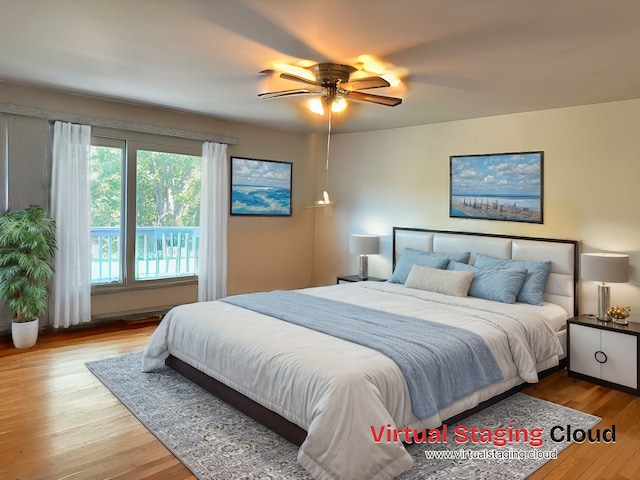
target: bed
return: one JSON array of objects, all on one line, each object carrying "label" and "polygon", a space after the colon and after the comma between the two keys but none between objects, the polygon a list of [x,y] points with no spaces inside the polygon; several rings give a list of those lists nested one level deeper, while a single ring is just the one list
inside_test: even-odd
[{"label": "bed", "polygon": [[[314,479],[390,479],[411,467],[413,461],[403,446],[413,431],[436,428],[510,394],[562,365],[566,347],[566,320],[577,313],[577,259],[579,242],[573,241],[393,227],[393,274],[389,282],[363,282],[309,288],[298,291],[236,296],[219,301],[177,306],[166,315],[147,346],[142,370],[149,371],[165,363],[301,447],[297,458]],[[446,343],[466,342],[450,348],[441,343],[430,347],[444,364],[405,365],[406,357],[418,357],[408,344],[394,335],[405,330],[425,333]],[[548,269],[539,288],[539,305],[519,300],[525,280],[533,270],[523,271],[523,265],[545,264]],[[364,317],[365,329],[374,342],[384,337],[383,345],[374,347],[342,332],[338,338],[332,329],[340,328],[344,316]],[[512,300],[501,298],[511,287],[496,286],[496,274],[516,285]],[[489,289],[488,298],[479,286],[481,277]],[[426,379],[414,377],[415,371],[429,372]],[[441,285],[452,285],[453,291],[439,291]],[[391,327],[393,335],[375,333]],[[468,255],[467,262],[458,261],[458,254]],[[478,370],[464,377],[464,372],[477,366]],[[393,439],[393,431],[407,432]],[[456,358],[463,350],[468,358]],[[403,352],[413,352],[397,359]]]}]

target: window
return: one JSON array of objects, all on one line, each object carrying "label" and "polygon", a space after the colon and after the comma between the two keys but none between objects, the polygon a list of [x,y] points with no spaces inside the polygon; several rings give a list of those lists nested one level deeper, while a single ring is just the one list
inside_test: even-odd
[{"label": "window", "polygon": [[199,243],[200,183],[201,158],[199,149],[192,142],[170,139],[173,143],[140,141],[140,134],[122,140],[93,134],[91,157],[91,186],[92,283],[97,286],[110,285],[130,286],[192,278],[196,275]]},{"label": "window", "polygon": [[136,165],[136,217],[135,280],[163,278],[196,274],[197,261],[200,199],[200,175],[201,157],[172,153],[144,150],[137,150]]},{"label": "window", "polygon": [[122,283],[122,254],[121,247],[123,237],[122,233],[123,217],[123,170],[125,155],[125,142],[108,139],[101,139],[98,145],[94,138],[91,150],[90,171],[91,213],[91,276],[93,284]]}]

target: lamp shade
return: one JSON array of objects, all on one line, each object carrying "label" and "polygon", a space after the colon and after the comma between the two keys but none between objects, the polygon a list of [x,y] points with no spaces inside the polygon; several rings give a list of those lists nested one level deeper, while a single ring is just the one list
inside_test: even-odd
[{"label": "lamp shade", "polygon": [[581,255],[581,276],[583,279],[608,283],[623,283],[629,281],[629,255],[609,253],[586,253]]},{"label": "lamp shade", "polygon": [[363,235],[351,234],[349,241],[349,249],[350,253],[363,255],[370,254],[378,254],[380,250],[379,245],[379,236],[373,235]]}]

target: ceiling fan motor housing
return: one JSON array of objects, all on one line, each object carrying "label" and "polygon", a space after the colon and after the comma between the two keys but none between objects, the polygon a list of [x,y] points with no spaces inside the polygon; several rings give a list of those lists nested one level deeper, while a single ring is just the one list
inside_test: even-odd
[{"label": "ceiling fan motor housing", "polygon": [[317,83],[325,87],[337,86],[341,83],[348,83],[351,73],[357,70],[356,68],[348,65],[329,63],[319,63],[308,68],[314,73]]}]

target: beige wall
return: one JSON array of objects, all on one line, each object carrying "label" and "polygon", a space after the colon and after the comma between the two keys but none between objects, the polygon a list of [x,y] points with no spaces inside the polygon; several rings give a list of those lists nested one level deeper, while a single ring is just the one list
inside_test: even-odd
[{"label": "beige wall", "polygon": [[[391,227],[397,225],[581,240],[583,252],[598,251],[622,252],[630,255],[631,283],[612,285],[612,304],[631,305],[640,322],[640,135],[640,100],[627,101],[501,116],[383,131],[337,135],[332,138],[330,188],[333,197],[340,202],[334,209],[334,215],[316,223],[315,244],[325,246],[315,251],[313,276],[316,284],[334,282],[336,274],[357,273],[357,259],[348,253],[348,233],[373,233],[382,235],[382,254],[369,258],[369,274],[388,278],[391,272]],[[453,154],[473,154],[524,151],[544,150],[544,224],[538,224],[449,218],[449,156]],[[596,283],[586,281],[582,286],[581,311],[590,313],[596,309]]]},{"label": "beige wall", "polygon": [[[231,217],[228,226],[228,290],[229,294],[277,288],[287,289],[310,286],[312,277],[312,212],[302,207],[312,203],[315,171],[313,163],[316,157],[316,138],[312,135],[293,134],[187,113],[111,101],[0,82],[0,103],[158,126],[188,130],[238,138],[240,144],[228,146],[228,155],[293,162],[293,215],[289,217],[270,218],[258,217]],[[123,312],[133,312],[166,307],[197,300],[197,284],[166,288],[151,288],[127,292],[93,295],[92,312],[94,316],[107,317]],[[30,183],[27,167],[9,179],[9,188]],[[38,177],[33,196],[37,201],[48,197],[47,185]],[[7,330],[10,324],[10,316],[5,313],[0,318],[0,331]],[[30,160],[39,162],[38,169],[44,161],[40,158]],[[25,206],[8,205],[13,209]]]},{"label": "beige wall", "polygon": [[[640,210],[640,191],[636,188],[640,177],[640,100],[575,107],[373,132],[333,135],[331,147],[329,191],[337,203],[333,208],[308,209],[324,188],[325,136],[292,134],[191,114],[0,83],[0,102],[93,116],[203,132],[239,138],[239,145],[229,147],[228,154],[294,162],[293,216],[284,218],[236,217],[229,218],[229,261],[228,292],[233,293],[334,283],[337,274],[357,273],[357,259],[348,253],[348,233],[376,233],[382,235],[382,255],[370,256],[370,275],[388,277],[391,271],[391,228],[395,225],[573,239],[581,240],[583,251],[625,252],[631,256],[631,283],[612,286],[612,303],[630,305],[640,315]],[[517,151],[544,150],[544,225],[448,218],[449,155]],[[93,313],[98,316],[163,307],[196,300],[196,284],[173,288],[158,288],[93,296]],[[583,285],[582,311],[594,311],[596,285],[590,282]],[[8,327],[8,317],[0,318],[0,331]]]}]

